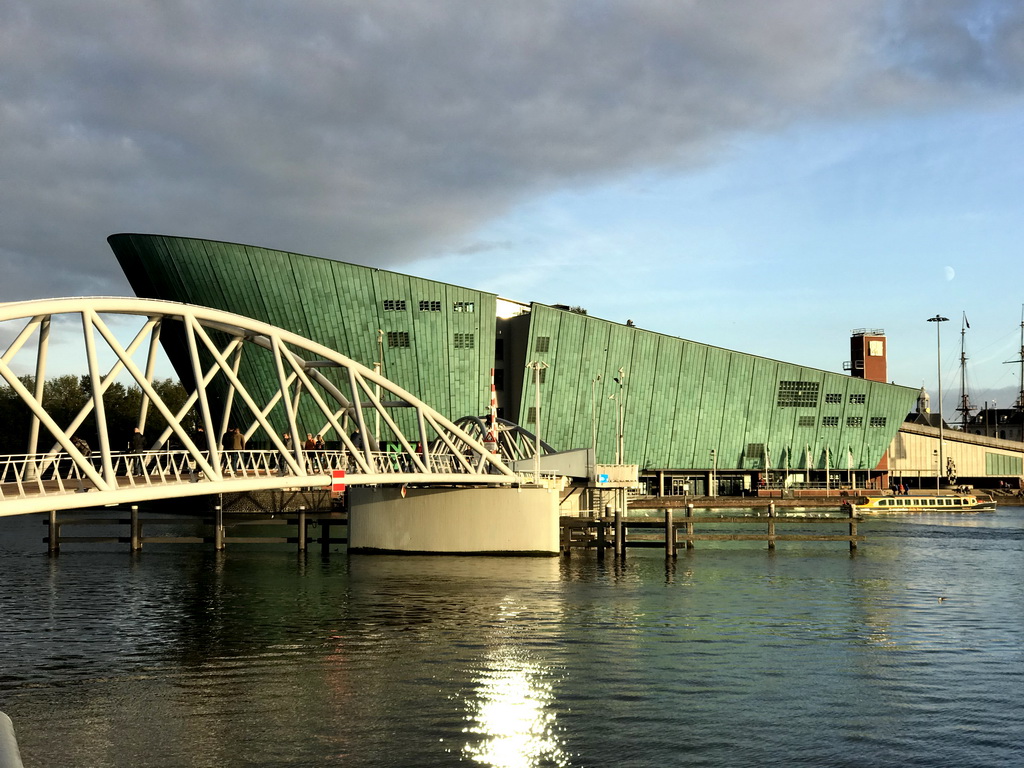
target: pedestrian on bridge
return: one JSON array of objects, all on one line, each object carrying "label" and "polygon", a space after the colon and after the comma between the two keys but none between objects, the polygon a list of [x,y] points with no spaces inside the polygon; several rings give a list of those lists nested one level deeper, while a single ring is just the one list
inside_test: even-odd
[{"label": "pedestrian on bridge", "polygon": [[144,435],[139,427],[135,427],[131,437],[129,446],[131,453],[139,455],[137,459],[128,458],[128,474],[144,474],[144,463],[141,457],[145,447],[145,440]]},{"label": "pedestrian on bridge", "polygon": [[314,471],[319,473],[320,469],[318,458],[316,454],[317,447],[316,442],[313,437],[312,433],[307,433],[303,448],[306,453],[306,469],[307,473]]},{"label": "pedestrian on bridge", "polygon": [[[293,440],[291,434],[287,431],[283,433],[283,442],[286,454],[290,454],[293,452],[294,446]],[[278,474],[282,476],[288,472],[288,467],[286,455],[282,454],[279,458],[278,463]]]},{"label": "pedestrian on bridge", "polygon": [[318,434],[314,438],[317,461],[319,464],[320,471],[327,471],[326,443],[325,442],[322,435]]},{"label": "pedestrian on bridge", "polygon": [[227,467],[231,467],[231,457],[233,454],[235,461],[234,463],[239,471],[244,470],[244,457],[242,454],[245,448],[245,442],[244,437],[237,427],[233,427],[224,435],[223,446],[226,451],[230,452],[227,458]]}]

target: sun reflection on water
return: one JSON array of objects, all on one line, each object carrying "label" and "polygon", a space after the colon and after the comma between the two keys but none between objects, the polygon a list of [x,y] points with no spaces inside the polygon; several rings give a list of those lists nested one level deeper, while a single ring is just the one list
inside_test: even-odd
[{"label": "sun reflection on water", "polygon": [[475,695],[468,703],[470,724],[463,731],[470,737],[463,749],[463,755],[483,765],[499,768],[514,768],[543,765],[568,766],[570,762],[557,733],[556,717],[550,706],[554,698],[552,686],[542,666],[527,659],[521,650],[506,646],[488,653],[485,658],[485,666],[476,681]]}]

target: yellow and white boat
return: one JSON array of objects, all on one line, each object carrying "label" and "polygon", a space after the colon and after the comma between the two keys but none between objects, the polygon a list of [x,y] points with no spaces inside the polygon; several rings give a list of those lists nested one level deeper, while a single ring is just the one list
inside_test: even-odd
[{"label": "yellow and white boat", "polygon": [[964,494],[936,495],[866,495],[853,498],[848,502],[855,513],[899,513],[916,512],[920,513],[939,512],[976,512],[993,511],[997,508],[994,498],[969,493]]}]

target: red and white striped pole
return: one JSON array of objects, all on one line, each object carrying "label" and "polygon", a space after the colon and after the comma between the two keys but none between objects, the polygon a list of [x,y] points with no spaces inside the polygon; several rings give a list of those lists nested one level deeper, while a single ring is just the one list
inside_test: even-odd
[{"label": "red and white striped pole", "polygon": [[490,392],[489,415],[487,427],[487,432],[485,436],[484,442],[487,448],[493,453],[497,453],[497,403],[495,381],[494,368],[490,368]]}]

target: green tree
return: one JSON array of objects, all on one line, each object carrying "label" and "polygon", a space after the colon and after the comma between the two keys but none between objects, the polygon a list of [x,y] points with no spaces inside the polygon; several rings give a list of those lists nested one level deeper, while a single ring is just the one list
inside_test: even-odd
[{"label": "green tree", "polygon": [[[125,450],[139,418],[143,396],[141,388],[113,382],[104,394],[104,410],[111,449],[116,451]],[[43,407],[58,425],[66,429],[91,401],[91,382],[88,376],[63,375],[49,380],[44,384]],[[11,386],[5,385],[0,388],[0,453],[10,454],[25,453],[28,449],[27,443],[32,417],[31,412]],[[182,385],[169,379],[153,381],[153,387],[172,413],[177,414],[189,396]],[[150,404],[144,429],[148,442],[155,440],[167,426],[167,421],[156,407]],[[74,434],[84,439],[94,448],[98,446],[95,411],[91,409]],[[45,429],[41,429],[38,450],[48,451],[56,439]],[[186,432],[193,428],[196,420],[195,413],[191,412],[182,419]],[[34,391],[35,377],[26,376],[19,379],[30,392]]]}]

